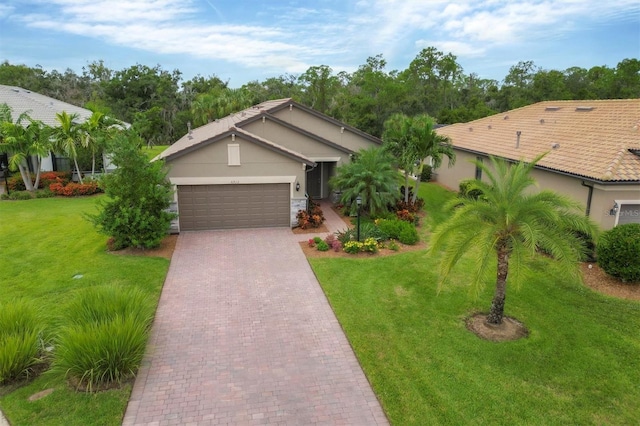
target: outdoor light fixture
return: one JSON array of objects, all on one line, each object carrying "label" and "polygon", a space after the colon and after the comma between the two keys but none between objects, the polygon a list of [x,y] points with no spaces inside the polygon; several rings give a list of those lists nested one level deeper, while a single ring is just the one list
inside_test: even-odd
[{"label": "outdoor light fixture", "polygon": [[298,182],[297,181],[295,187],[296,191],[299,191],[300,189],[300,183]]},{"label": "outdoor light fixture", "polygon": [[360,212],[362,203],[362,199],[360,195],[358,195],[356,199],[357,209],[357,240],[359,243],[360,239]]},{"label": "outdoor light fixture", "polygon": [[618,203],[616,202],[615,201],[612,209],[611,209],[609,213],[611,216],[615,216],[617,214],[619,207]]}]

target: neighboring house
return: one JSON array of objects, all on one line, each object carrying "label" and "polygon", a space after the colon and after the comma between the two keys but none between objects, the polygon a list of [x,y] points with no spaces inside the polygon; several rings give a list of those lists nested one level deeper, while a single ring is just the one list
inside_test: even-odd
[{"label": "neighboring house", "polygon": [[[0,85],[0,104],[6,104],[12,109],[12,117],[15,122],[22,113],[27,113],[32,119],[41,121],[48,126],[55,127],[59,125],[56,119],[56,114],[65,111],[69,114],[78,114],[77,122],[82,123],[92,115],[92,111],[46,96],[18,87],[12,86]],[[42,158],[41,165],[41,170],[46,171],[71,170],[71,166],[68,158],[52,153],[48,157]],[[111,168],[108,158],[104,158],[104,163],[105,169]],[[35,172],[33,169],[32,162],[28,162],[30,170]]]},{"label": "neighboring house", "polygon": [[448,169],[446,163],[436,171],[437,181],[450,188],[457,189],[460,181],[466,179],[481,178],[479,169],[468,160],[478,160],[485,161],[489,154],[503,159],[530,161],[540,154],[549,152],[538,164],[533,174],[540,188],[550,189],[569,196],[584,206],[585,214],[589,216],[605,230],[624,223],[640,223],[640,99],[619,100],[546,101],[466,123],[455,124],[437,129],[437,133],[451,138],[457,157],[456,165]]},{"label": "neighboring house", "polygon": [[164,159],[169,167],[168,177],[176,189],[175,200],[177,204],[179,227],[181,231],[190,230],[259,227],[287,227],[297,225],[296,213],[307,206],[307,197],[319,199],[331,196],[328,181],[339,165],[349,162],[351,155],[361,149],[380,145],[381,141],[374,137],[289,99],[281,99],[266,102],[192,130],[155,158]]}]

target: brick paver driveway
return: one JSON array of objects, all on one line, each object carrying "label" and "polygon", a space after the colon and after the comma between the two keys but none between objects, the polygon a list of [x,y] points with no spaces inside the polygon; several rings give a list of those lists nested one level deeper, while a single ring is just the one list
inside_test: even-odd
[{"label": "brick paver driveway", "polygon": [[287,229],[253,229],[246,230],[189,232],[180,235],[163,290],[145,360],[136,380],[124,420],[123,425],[173,425],[276,424],[299,425],[328,424],[369,425],[389,424],[297,242],[300,238]]}]

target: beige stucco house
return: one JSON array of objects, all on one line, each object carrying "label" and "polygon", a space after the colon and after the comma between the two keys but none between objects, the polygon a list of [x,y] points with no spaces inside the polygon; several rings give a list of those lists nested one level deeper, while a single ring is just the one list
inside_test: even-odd
[{"label": "beige stucco house", "polygon": [[510,160],[530,161],[541,153],[548,152],[535,169],[534,176],[540,188],[551,189],[567,195],[582,204],[586,213],[605,230],[624,223],[640,223],[640,99],[624,100],[546,101],[466,123],[461,123],[440,128],[436,131],[451,138],[457,157],[456,165],[448,169],[446,163],[436,171],[437,181],[452,189],[457,189],[461,180],[481,177],[475,165],[470,160],[485,160],[491,155]]},{"label": "beige stucco house", "polygon": [[179,215],[178,222],[180,231],[190,230],[259,227],[295,226],[297,211],[306,207],[308,197],[319,199],[330,196],[328,180],[335,172],[336,167],[350,161],[350,156],[361,149],[379,145],[381,141],[374,137],[289,99],[279,99],[265,102],[190,131],[156,158],[165,160],[169,170],[168,176],[175,189],[175,201]]}]

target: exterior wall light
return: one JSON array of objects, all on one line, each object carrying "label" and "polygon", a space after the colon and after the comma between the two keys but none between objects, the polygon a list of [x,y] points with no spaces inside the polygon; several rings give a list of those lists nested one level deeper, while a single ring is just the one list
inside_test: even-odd
[{"label": "exterior wall light", "polygon": [[296,191],[299,191],[300,189],[300,183],[298,182],[297,181],[295,187]]}]

